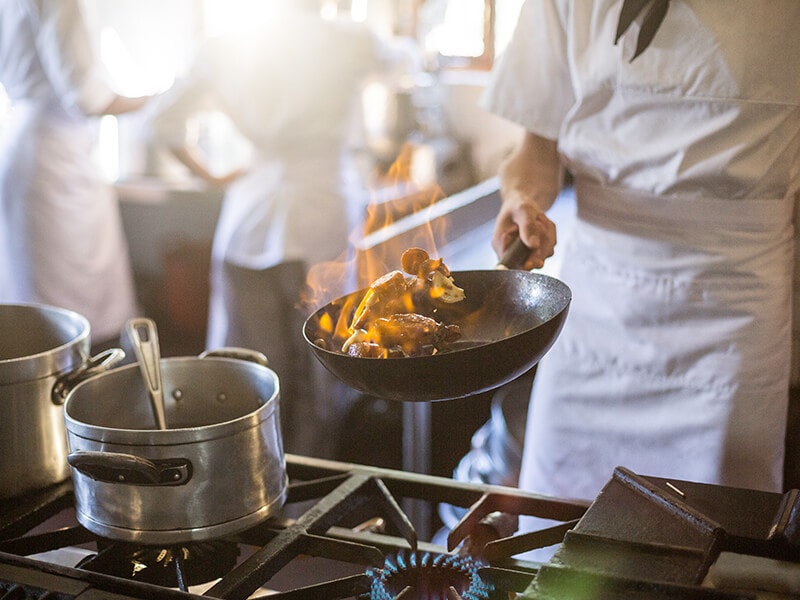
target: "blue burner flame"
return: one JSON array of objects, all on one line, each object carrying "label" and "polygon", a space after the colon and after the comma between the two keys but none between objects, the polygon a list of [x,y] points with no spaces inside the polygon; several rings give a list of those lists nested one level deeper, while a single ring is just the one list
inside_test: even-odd
[{"label": "blue burner flame", "polygon": [[409,586],[415,593],[414,600],[443,600],[447,598],[447,591],[450,586],[454,587],[463,600],[489,600],[494,587],[481,579],[477,571],[487,564],[473,557],[438,553],[403,551],[395,555],[386,556],[383,568],[369,568],[366,573],[372,580],[370,600],[392,600]]}]

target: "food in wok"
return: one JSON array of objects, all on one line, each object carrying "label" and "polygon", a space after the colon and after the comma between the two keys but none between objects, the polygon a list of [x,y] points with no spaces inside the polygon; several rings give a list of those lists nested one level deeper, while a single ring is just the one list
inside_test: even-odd
[{"label": "food in wok", "polygon": [[453,304],[465,300],[464,291],[456,285],[449,270],[441,258],[433,260],[425,250],[411,247],[402,254],[401,263],[404,273],[398,270],[392,271],[375,280],[363,295],[347,329],[349,335],[342,345],[341,351],[354,357],[385,358],[395,358],[432,355],[447,350],[448,345],[462,337],[458,324],[446,324],[436,320],[435,315],[439,304]]},{"label": "food in wok", "polygon": [[[566,319],[571,297],[570,287],[553,277],[528,271],[491,269],[470,271],[454,271],[451,276],[463,291],[464,300],[447,304],[430,299],[431,312],[425,315],[443,324],[458,325],[460,338],[434,354],[393,358],[378,358],[354,356],[342,351],[343,343],[351,334],[350,329],[355,311],[369,291],[362,289],[335,299],[313,312],[304,323],[303,335],[315,357],[336,377],[354,389],[378,398],[411,402],[440,401],[467,397],[494,389],[514,379],[534,366],[555,341]],[[375,303],[370,307],[380,312]]]}]

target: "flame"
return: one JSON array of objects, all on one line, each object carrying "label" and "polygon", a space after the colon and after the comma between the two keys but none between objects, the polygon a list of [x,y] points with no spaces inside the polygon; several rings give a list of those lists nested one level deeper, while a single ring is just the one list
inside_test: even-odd
[{"label": "flame", "polygon": [[440,219],[434,223],[428,217],[430,208],[445,197],[440,187],[432,189],[412,191],[399,200],[389,202],[380,200],[371,202],[367,209],[364,225],[363,235],[357,240],[355,262],[358,283],[364,287],[385,273],[399,266],[399,258],[405,250],[411,247],[418,247],[424,249],[432,256],[438,255],[439,251],[437,242],[442,243],[446,236],[446,221]]},{"label": "flame", "polygon": [[487,600],[492,597],[495,591],[495,586],[492,582],[483,580],[479,572],[486,564],[481,559],[473,557],[426,552],[401,551],[394,555],[385,555],[383,568],[373,567],[367,569],[366,574],[371,580],[371,598],[378,600],[389,600],[400,597],[411,597],[423,600],[436,600],[445,598],[456,597],[466,600]]},{"label": "flame", "polygon": [[[327,312],[318,316],[315,331],[330,350],[341,350],[343,343],[357,330],[354,326],[358,314],[365,311],[368,303],[376,301],[371,293],[364,293],[376,280],[400,267],[400,257],[410,247],[422,248],[431,256],[438,256],[437,239],[441,243],[445,239],[446,219],[430,219],[430,209],[446,196],[438,185],[419,186],[410,180],[415,147],[406,143],[386,173],[373,175],[369,202],[364,213],[364,218],[359,228],[351,234],[349,250],[335,261],[314,265],[309,269],[305,289],[300,305],[308,316],[324,306]],[[420,300],[420,289],[412,293],[398,295],[393,301],[397,313],[412,313],[417,311]],[[447,301],[447,292],[434,285],[429,290],[429,298]]]},{"label": "flame", "polygon": [[355,297],[348,297],[344,304],[337,320],[333,335],[333,339],[343,339],[349,336],[351,332],[350,327],[350,320],[349,315],[351,314],[356,301]]},{"label": "flame", "polygon": [[413,155],[413,146],[409,143],[404,143],[401,148],[397,157],[388,170],[388,177],[396,183],[403,181],[411,181],[411,167]]},{"label": "flame", "polygon": [[334,332],[334,324],[332,319],[328,313],[324,313],[320,318],[319,325],[320,331],[324,333],[329,335]]},{"label": "flame", "polygon": [[[349,292],[365,288],[382,274],[398,267],[399,257],[406,248],[414,246],[426,249],[432,256],[439,255],[436,240],[444,240],[447,225],[443,222],[431,223],[425,219],[425,212],[446,196],[438,184],[420,186],[412,181],[411,173],[415,150],[414,144],[405,143],[385,173],[374,173],[370,178],[370,199],[365,209],[363,221],[350,236],[350,248],[335,260],[310,266],[305,289],[299,305],[307,314],[330,301]],[[413,234],[403,233],[401,224],[410,220],[414,230]],[[392,239],[395,233],[401,234]]]},{"label": "flame", "polygon": [[310,266],[306,274],[306,282],[298,303],[298,308],[306,314],[310,314],[320,307],[352,290],[355,286],[353,274],[355,270],[353,259],[343,255],[333,261],[318,263]]}]

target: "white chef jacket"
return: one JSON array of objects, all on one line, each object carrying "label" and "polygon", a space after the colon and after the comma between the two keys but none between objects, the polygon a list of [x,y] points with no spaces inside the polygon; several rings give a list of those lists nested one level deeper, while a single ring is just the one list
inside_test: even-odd
[{"label": "white chef jacket", "polygon": [[497,67],[484,100],[487,108],[539,135],[558,140],[559,153],[576,178],[577,220],[562,254],[561,278],[573,289],[573,300],[563,332],[538,367],[529,412],[520,486],[559,497],[594,498],[619,464],[648,475],[777,491],[781,490],[790,356],[793,197],[800,188],[800,42],[795,30],[800,20],[800,4],[794,0],[674,0],[649,49],[630,63],[639,27],[636,23],[615,46],[614,38],[622,0],[528,0],[522,8],[517,31]]},{"label": "white chef jacket", "polygon": [[212,256],[211,295],[207,347],[214,348],[226,343],[225,305],[221,273],[223,261],[253,269],[264,269],[289,261],[303,261],[307,266],[341,257],[366,197],[361,177],[349,155],[359,81],[385,63],[381,45],[369,29],[357,23],[324,21],[312,13],[291,8],[291,3],[285,3],[287,9],[271,22],[249,34],[240,33],[214,40],[202,50],[187,78],[166,95],[152,126],[157,141],[176,146],[182,145],[190,117],[202,110],[220,110],[231,118],[241,134],[254,144],[255,152],[249,171],[227,189],[214,237]]},{"label": "white chef jacket", "polygon": [[135,295],[128,253],[115,194],[103,180],[93,159],[95,124],[86,114],[99,112],[116,97],[94,52],[83,22],[80,5],[76,0],[5,0],[0,3],[0,79],[11,102],[11,111],[0,130],[0,303],[35,302],[64,307],[84,315],[90,322],[93,341],[100,342],[118,336],[127,319],[136,315]]}]

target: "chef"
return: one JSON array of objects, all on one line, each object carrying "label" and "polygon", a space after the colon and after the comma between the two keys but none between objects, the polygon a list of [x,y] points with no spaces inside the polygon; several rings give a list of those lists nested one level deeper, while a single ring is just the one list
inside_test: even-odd
[{"label": "chef", "polygon": [[6,0],[0,3],[0,80],[12,104],[0,137],[0,303],[43,303],[70,309],[83,315],[90,321],[92,340],[97,347],[117,342],[125,321],[138,313],[128,253],[116,198],[111,187],[102,180],[98,166],[94,161],[95,117],[106,114],[121,114],[141,108],[149,98],[130,98],[116,94],[93,50],[78,0]]},{"label": "chef", "polygon": [[539,267],[553,251],[557,231],[545,214],[559,191],[564,167],[574,176],[578,218],[563,250],[560,277],[572,287],[573,301],[562,334],[539,365],[531,397],[520,484],[523,488],[559,497],[594,498],[619,464],[643,474],[781,492],[790,365],[793,246],[792,216],[800,183],[800,45],[800,4],[795,0],[660,0],[624,3],[620,0],[527,0],[523,6],[514,38],[500,60],[484,99],[486,108],[524,127],[524,139],[501,168],[502,206],[496,222],[493,244],[499,254],[518,234],[531,250],[527,267]]},{"label": "chef", "polygon": [[[287,0],[271,3],[277,8],[258,27],[213,39],[201,51],[190,74],[163,98],[152,127],[157,140],[167,146],[193,173],[214,185],[227,186],[212,248],[210,309],[206,347],[239,346],[262,351],[281,379],[281,396],[287,451],[317,454],[318,446],[332,441],[311,426],[326,409],[327,381],[315,390],[313,370],[320,368],[310,356],[302,338],[303,314],[298,309],[308,267],[342,257],[367,196],[362,175],[352,154],[360,83],[383,65],[383,47],[373,32],[361,23],[322,20],[318,0]],[[191,118],[209,109],[224,112],[253,147],[252,160],[243,169],[221,174],[212,172],[201,150],[187,133]]]}]

